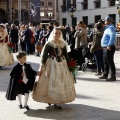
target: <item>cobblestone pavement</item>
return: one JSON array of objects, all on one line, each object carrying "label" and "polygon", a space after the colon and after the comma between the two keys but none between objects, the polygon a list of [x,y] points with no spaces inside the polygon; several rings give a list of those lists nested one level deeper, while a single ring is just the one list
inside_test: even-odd
[{"label": "cobblestone pavement", "polygon": [[[120,53],[118,50],[115,54],[115,62],[117,70],[117,81],[113,82],[108,82],[104,80],[99,80],[97,76],[93,75],[96,74],[90,70],[86,70],[86,72],[78,71],[77,76],[77,83],[75,84],[76,92],[76,98],[74,102],[68,104],[64,104],[62,105],[63,109],[61,110],[55,110],[53,106],[49,107],[48,106],[47,104],[36,102],[32,99],[31,94],[30,96],[28,104],[31,109],[28,111],[25,109],[19,109],[18,104],[18,100],[14,101],[10,101],[6,100],[5,95],[9,80],[9,75],[11,70],[13,66],[5,67],[5,69],[4,70],[0,70],[0,120],[120,120]],[[35,57],[34,55],[30,55],[27,57],[27,61],[32,65],[33,69],[38,70],[39,66],[40,57]],[[16,60],[15,63],[16,65]],[[24,98],[23,101],[24,103]]]}]

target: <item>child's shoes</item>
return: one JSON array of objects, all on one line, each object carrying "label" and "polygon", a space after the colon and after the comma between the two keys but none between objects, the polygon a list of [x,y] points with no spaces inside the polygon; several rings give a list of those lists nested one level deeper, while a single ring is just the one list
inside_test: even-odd
[{"label": "child's shoes", "polygon": [[19,108],[22,109],[23,108],[22,105],[19,105]]},{"label": "child's shoes", "polygon": [[23,107],[27,109],[25,110],[30,110],[29,106],[28,105]]}]

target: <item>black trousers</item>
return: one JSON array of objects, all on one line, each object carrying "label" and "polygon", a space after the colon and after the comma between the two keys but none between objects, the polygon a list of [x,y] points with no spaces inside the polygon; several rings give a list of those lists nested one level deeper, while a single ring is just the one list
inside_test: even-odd
[{"label": "black trousers", "polygon": [[112,45],[111,50],[107,50],[106,48],[103,48],[103,52],[104,66],[104,71],[103,75],[106,76],[108,76],[109,72],[109,67],[111,70],[111,77],[116,77],[116,70],[114,62],[114,54],[116,49],[114,45],[113,47]]},{"label": "black trousers", "polygon": [[79,50],[78,51],[77,58],[79,66],[82,66],[83,63],[85,63],[85,56],[84,58],[82,52],[83,48],[81,47],[77,49]]}]

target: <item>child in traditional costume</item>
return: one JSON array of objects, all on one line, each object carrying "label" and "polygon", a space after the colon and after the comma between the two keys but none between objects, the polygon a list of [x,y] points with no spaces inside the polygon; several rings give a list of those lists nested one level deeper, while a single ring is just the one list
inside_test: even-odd
[{"label": "child in traditional costume", "polygon": [[48,105],[54,104],[54,107],[59,109],[63,108],[60,105],[60,104],[67,103],[74,101],[75,99],[76,93],[75,95],[74,79],[71,72],[69,71],[68,64],[69,60],[70,62],[67,52],[67,50],[65,41],[63,40],[62,33],[60,28],[54,28],[49,37],[48,40],[44,46],[44,47],[41,54],[40,75],[39,79],[36,84],[33,91],[33,99],[38,102],[42,102],[50,104]]},{"label": "child in traditional costume", "polygon": [[21,98],[22,94],[23,95],[25,96],[25,100],[24,107],[25,108],[28,110],[29,110],[29,106],[27,104],[30,90],[31,91],[32,91],[35,80],[35,76],[38,74],[39,76],[39,71],[38,73],[32,69],[31,65],[26,63],[26,53],[22,52],[19,52],[17,56],[17,58],[19,62],[16,66],[15,64],[15,66],[10,74],[11,78],[9,83],[6,95],[7,100],[16,100],[16,96],[18,96],[20,110],[21,109],[23,108]]}]

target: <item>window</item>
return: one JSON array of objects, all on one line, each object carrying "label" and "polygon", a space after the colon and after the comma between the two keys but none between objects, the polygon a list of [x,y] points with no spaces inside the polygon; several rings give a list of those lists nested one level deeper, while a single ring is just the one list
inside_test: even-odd
[{"label": "window", "polygon": [[76,0],[73,0],[73,5],[75,9],[76,7]]},{"label": "window", "polygon": [[72,25],[76,26],[77,22],[77,18],[75,17],[73,17],[72,20]]},{"label": "window", "polygon": [[71,0],[67,0],[67,10],[68,12],[71,7]]},{"label": "window", "polygon": [[81,2],[81,3],[83,7],[83,9],[88,9],[88,0],[84,0],[84,2]]},{"label": "window", "polygon": [[62,25],[65,26],[67,24],[66,19],[67,18],[62,18]]},{"label": "window", "polygon": [[61,5],[61,10],[62,12],[66,12],[66,0],[63,0],[63,5]]},{"label": "window", "polygon": [[109,14],[109,16],[113,18],[113,23],[115,27],[116,24],[116,14]]},{"label": "window", "polygon": [[99,0],[94,0],[94,3],[93,1],[95,8],[100,8],[101,6],[101,1]]},{"label": "window", "polygon": [[54,4],[52,2],[48,2],[48,6],[52,6]]},{"label": "window", "polygon": [[96,15],[95,18],[95,23],[96,23],[101,19],[101,15]]},{"label": "window", "polygon": [[83,16],[83,22],[86,24],[84,25],[88,25],[88,16]]},{"label": "window", "polygon": [[40,1],[40,6],[44,6],[44,1]]},{"label": "window", "polygon": [[43,16],[46,14],[44,12],[40,12],[40,16],[44,17]]},{"label": "window", "polygon": [[108,0],[109,4],[109,6],[115,6],[115,0]]}]

